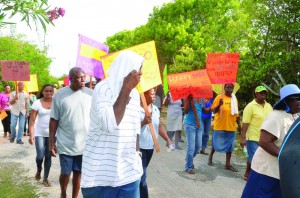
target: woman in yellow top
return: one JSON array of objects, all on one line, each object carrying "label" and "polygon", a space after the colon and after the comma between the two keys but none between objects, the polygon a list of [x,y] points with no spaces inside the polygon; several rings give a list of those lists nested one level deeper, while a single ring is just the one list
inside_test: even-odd
[{"label": "woman in yellow top", "polygon": [[230,164],[231,157],[232,152],[234,149],[234,144],[236,135],[235,130],[236,132],[236,122],[238,125],[238,131],[240,132],[241,127],[240,125],[238,111],[238,105],[237,107],[238,102],[235,96],[232,92],[233,92],[234,84],[224,84],[225,95],[218,95],[215,99],[212,105],[212,108],[215,115],[214,122],[214,129],[212,137],[212,148],[209,156],[208,165],[213,167],[213,163],[212,161],[214,152],[226,152],[226,160],[225,169],[235,172],[239,171]]},{"label": "woman in yellow top", "polygon": [[255,90],[255,99],[246,106],[243,112],[242,136],[241,137],[240,144],[243,148],[246,144],[247,152],[248,152],[247,167],[244,176],[244,180],[247,180],[251,169],[251,164],[252,158],[259,145],[258,145],[260,134],[260,129],[263,122],[267,115],[273,111],[272,107],[269,103],[264,100],[266,100],[267,90],[264,86],[258,86]]}]

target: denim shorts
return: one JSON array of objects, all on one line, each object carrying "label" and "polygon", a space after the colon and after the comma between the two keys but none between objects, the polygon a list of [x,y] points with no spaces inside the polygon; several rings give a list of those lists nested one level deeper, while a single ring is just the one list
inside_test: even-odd
[{"label": "denim shorts", "polygon": [[61,169],[61,174],[70,174],[73,170],[81,172],[82,164],[82,155],[75,156],[71,156],[63,154],[60,154],[59,157]]},{"label": "denim shorts", "polygon": [[256,151],[258,147],[259,146],[257,141],[254,141],[248,140],[247,139],[246,144],[248,155],[248,162],[252,163],[250,162],[252,162],[252,157],[253,159],[254,154]]}]

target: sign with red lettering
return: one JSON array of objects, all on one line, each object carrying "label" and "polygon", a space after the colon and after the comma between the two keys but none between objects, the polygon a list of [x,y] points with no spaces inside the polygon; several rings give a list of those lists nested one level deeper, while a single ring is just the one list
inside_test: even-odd
[{"label": "sign with red lettering", "polygon": [[238,64],[240,55],[237,53],[209,53],[207,58],[206,67],[207,72],[210,79],[211,83],[216,84],[221,84],[232,83],[236,82],[236,77],[238,68]]},{"label": "sign with red lettering", "polygon": [[30,71],[29,62],[25,61],[16,61],[4,60],[0,62],[2,73],[2,81],[30,81]]},{"label": "sign with red lettering", "polygon": [[212,98],[213,96],[212,86],[209,78],[205,69],[201,70],[199,70],[188,72],[167,75],[167,77],[170,93],[171,91],[172,99],[175,101],[179,99],[186,98],[191,93],[193,97],[198,98]]},{"label": "sign with red lettering", "polygon": [[67,86],[71,83],[70,82],[69,76],[67,77],[66,77],[63,79],[64,83],[62,83],[66,86]]}]

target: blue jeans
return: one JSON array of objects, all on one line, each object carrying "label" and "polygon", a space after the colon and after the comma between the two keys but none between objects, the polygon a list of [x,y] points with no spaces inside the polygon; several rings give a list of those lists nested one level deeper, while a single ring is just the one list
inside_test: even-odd
[{"label": "blue jeans", "polygon": [[137,181],[121,186],[116,187],[106,186],[101,186],[86,188],[81,188],[82,193],[84,198],[139,198],[140,196],[139,190],[139,186],[140,180],[137,180]]},{"label": "blue jeans", "polygon": [[195,125],[184,124],[184,129],[186,137],[187,143],[186,155],[186,159],[185,170],[191,170],[193,165],[193,159],[197,154],[199,151],[201,147],[203,130],[203,124],[204,123],[200,122],[200,128],[196,128],[198,127]]},{"label": "blue jeans", "polygon": [[211,119],[213,118],[202,118],[203,126],[202,144],[202,148],[205,149],[206,149],[207,145],[207,144],[209,137],[211,126]]},{"label": "blue jeans", "polygon": [[25,120],[25,114],[24,116],[21,112],[19,115],[20,116],[15,115],[11,113],[11,122],[10,126],[11,132],[11,139],[15,139],[16,137],[16,126],[19,119],[19,126],[17,138],[17,142],[21,142],[24,130]]},{"label": "blue jeans", "polygon": [[42,169],[42,165],[43,161],[44,160],[44,180],[46,180],[48,177],[50,171],[51,163],[51,157],[48,147],[49,149],[49,137],[36,136],[35,139],[36,152],[37,154],[36,159],[37,169],[40,170]]},{"label": "blue jeans", "polygon": [[153,154],[154,149],[140,149],[140,150],[142,153],[142,158],[143,174],[141,178],[140,187],[140,197],[143,198],[147,198],[149,197],[148,193],[148,189],[146,180],[147,174],[147,168],[149,164]]}]

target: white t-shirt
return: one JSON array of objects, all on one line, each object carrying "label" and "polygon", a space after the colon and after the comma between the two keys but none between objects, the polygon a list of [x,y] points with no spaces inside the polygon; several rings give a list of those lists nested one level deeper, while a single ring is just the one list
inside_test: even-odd
[{"label": "white t-shirt", "polygon": [[106,80],[104,80],[96,85],[93,95],[91,113],[91,122],[85,148],[83,154],[82,168],[81,187],[86,188],[100,186],[110,186],[115,187],[125,185],[137,181],[141,176],[143,172],[141,159],[136,151],[136,139],[141,129],[140,112],[141,114],[140,103],[140,97],[136,89],[133,89],[130,94],[131,99],[127,105],[121,122],[117,125],[113,108],[116,98],[113,97],[112,92]]},{"label": "white t-shirt", "polygon": [[[295,120],[297,116],[296,115],[289,114],[282,110],[275,110],[269,114],[266,118],[261,127],[261,129],[268,131],[270,133],[278,138],[278,139],[273,143],[280,148],[283,141],[289,129]],[[279,169],[278,158],[267,153],[263,148],[259,147],[258,148],[253,157],[252,161],[251,168],[258,173],[279,179]]]},{"label": "white t-shirt", "polygon": [[35,101],[34,102],[32,106],[32,110],[33,110],[37,111],[37,115],[35,127],[35,136],[49,137],[49,127],[50,115],[51,109],[47,109],[43,108],[41,103],[39,98],[39,100]]},{"label": "white t-shirt", "polygon": [[50,117],[58,121],[57,138],[57,144],[58,154],[64,154],[72,156],[82,155],[85,144],[86,136],[90,122],[90,112],[92,96],[93,90],[86,87],[84,87],[80,90],[74,91],[69,87],[65,87],[55,92],[53,99],[51,113]]}]

